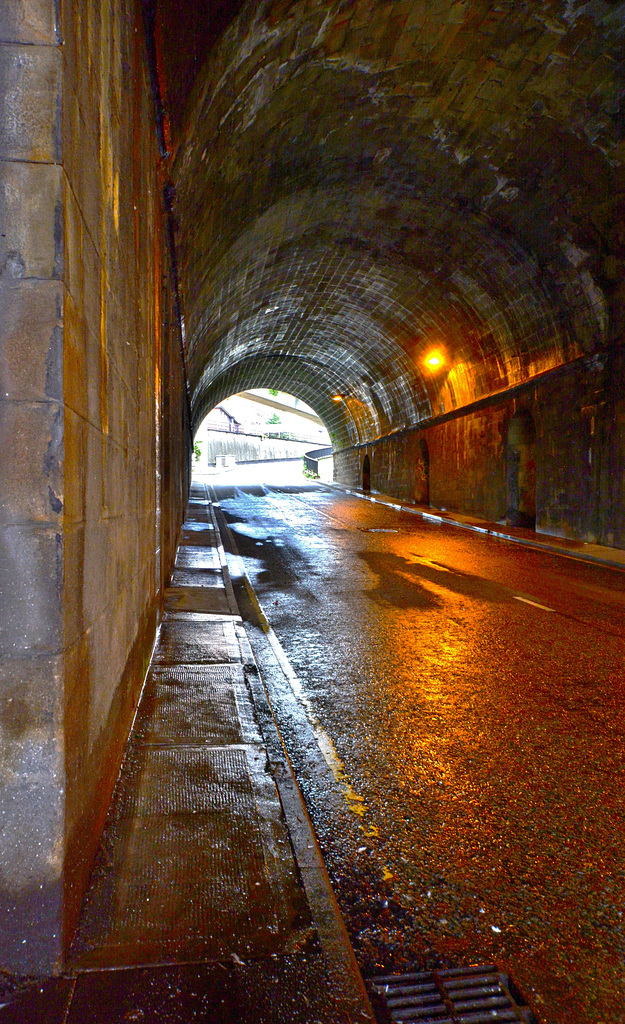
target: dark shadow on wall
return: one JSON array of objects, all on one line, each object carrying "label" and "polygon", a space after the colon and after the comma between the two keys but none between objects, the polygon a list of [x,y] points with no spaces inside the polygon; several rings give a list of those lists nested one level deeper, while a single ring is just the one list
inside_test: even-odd
[{"label": "dark shadow on wall", "polygon": [[511,525],[535,529],[536,517],[535,430],[534,422],[530,412],[526,410],[520,410],[513,415],[508,425],[506,451],[506,480],[507,502],[506,517]]},{"label": "dark shadow on wall", "polygon": [[416,458],[415,473],[414,499],[417,504],[430,505],[430,461],[429,448],[426,440],[422,437],[419,441],[419,451]]}]

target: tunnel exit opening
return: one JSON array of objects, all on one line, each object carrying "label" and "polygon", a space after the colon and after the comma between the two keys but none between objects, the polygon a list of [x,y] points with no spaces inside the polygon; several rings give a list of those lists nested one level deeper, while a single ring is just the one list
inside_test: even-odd
[{"label": "tunnel exit opening", "polygon": [[329,454],[323,461],[323,473],[318,469],[315,474],[331,480],[333,475],[333,464],[329,434],[324,423],[313,408],[292,394],[267,387],[233,393],[211,409],[199,424],[194,439],[195,461],[194,469],[196,474],[218,469],[231,469],[237,465],[289,462],[296,464],[304,471],[303,460],[308,451],[328,448]]},{"label": "tunnel exit opening", "polygon": [[535,439],[535,427],[531,412],[522,409],[513,415],[508,426],[506,452],[507,518],[511,525],[535,529],[536,521]]}]

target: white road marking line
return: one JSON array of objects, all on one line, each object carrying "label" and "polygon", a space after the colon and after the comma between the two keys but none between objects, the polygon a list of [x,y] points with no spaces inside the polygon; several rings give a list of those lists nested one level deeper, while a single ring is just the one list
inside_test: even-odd
[{"label": "white road marking line", "polygon": [[513,595],[513,599],[517,600],[532,606],[548,612],[554,612],[555,609],[548,607],[523,597]]}]

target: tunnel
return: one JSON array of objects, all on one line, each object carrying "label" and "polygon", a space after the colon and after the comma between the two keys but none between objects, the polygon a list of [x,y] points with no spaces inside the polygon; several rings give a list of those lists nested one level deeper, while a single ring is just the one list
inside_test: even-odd
[{"label": "tunnel", "polygon": [[106,0],[5,0],[0,11],[0,602],[0,717],[3,772],[0,893],[4,931],[0,967],[18,973],[56,974],[63,969],[154,641],[189,491],[193,434],[206,414],[229,396],[248,389],[273,388],[297,396],[315,410],[331,434],[336,483],[580,542],[625,548],[624,219],[623,55],[625,4],[611,0],[327,0]]}]

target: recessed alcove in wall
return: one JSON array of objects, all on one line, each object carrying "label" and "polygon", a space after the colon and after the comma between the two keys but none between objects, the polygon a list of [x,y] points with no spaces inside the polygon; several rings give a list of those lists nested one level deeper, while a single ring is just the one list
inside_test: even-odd
[{"label": "recessed alcove in wall", "polygon": [[535,450],[536,432],[533,418],[529,410],[518,410],[511,418],[507,429],[506,462],[507,505],[506,516],[511,525],[534,529],[536,524],[536,473]]}]

